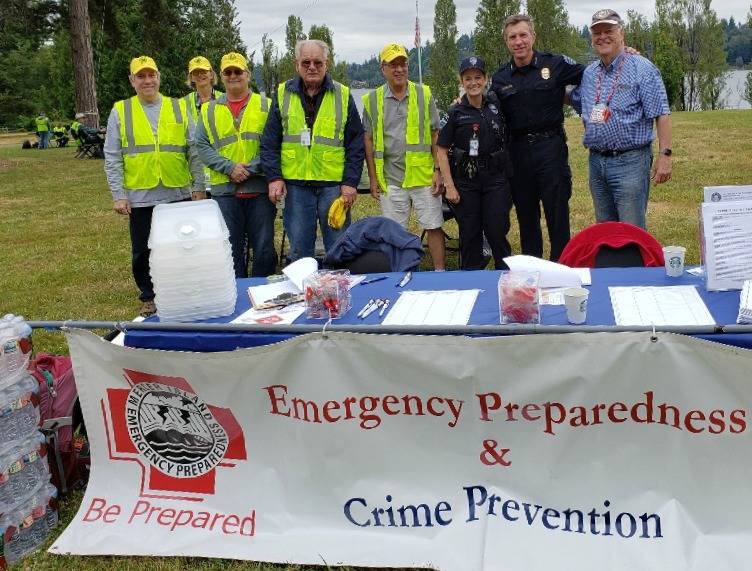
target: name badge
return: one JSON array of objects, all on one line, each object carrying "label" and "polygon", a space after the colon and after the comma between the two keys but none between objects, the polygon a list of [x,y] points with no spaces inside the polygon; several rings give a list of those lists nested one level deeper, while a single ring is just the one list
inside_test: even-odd
[{"label": "name badge", "polygon": [[590,122],[594,124],[605,124],[608,120],[611,114],[610,109],[604,104],[597,104],[592,108],[590,115]]},{"label": "name badge", "polygon": [[309,147],[311,146],[311,131],[306,126],[300,133],[300,143],[302,146]]},{"label": "name badge", "polygon": [[475,137],[473,137],[469,142],[469,156],[473,157],[477,157],[479,154],[479,139]]}]

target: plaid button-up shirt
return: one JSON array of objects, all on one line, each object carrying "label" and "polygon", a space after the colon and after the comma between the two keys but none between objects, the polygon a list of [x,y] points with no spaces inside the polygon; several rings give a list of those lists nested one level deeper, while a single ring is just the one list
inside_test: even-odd
[{"label": "plaid button-up shirt", "polygon": [[[653,141],[653,123],[656,118],[670,113],[666,92],[658,69],[648,60],[642,56],[627,54],[623,51],[606,67],[599,59],[586,68],[580,86],[571,93],[572,106],[581,114],[585,129],[583,143],[585,147],[600,150],[624,150],[642,147]],[[600,81],[600,103],[609,105],[610,116],[605,123],[591,123],[590,116],[597,99],[599,77]]]}]

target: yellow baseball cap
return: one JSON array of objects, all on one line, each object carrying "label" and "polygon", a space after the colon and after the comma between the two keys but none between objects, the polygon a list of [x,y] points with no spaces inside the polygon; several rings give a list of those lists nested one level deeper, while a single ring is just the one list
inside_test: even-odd
[{"label": "yellow baseball cap", "polygon": [[224,55],[221,60],[221,71],[223,71],[229,67],[235,67],[245,71],[249,70],[248,69],[247,60],[242,54],[235,52],[231,52]]},{"label": "yellow baseball cap", "polygon": [[200,70],[211,71],[212,67],[208,59],[202,56],[198,56],[193,58],[189,61],[188,68],[188,72],[191,73],[196,70]]},{"label": "yellow baseball cap", "polygon": [[380,58],[381,62],[390,62],[399,57],[403,57],[407,59],[408,55],[406,49],[401,45],[394,43],[386,45],[381,51]]},{"label": "yellow baseball cap", "polygon": [[158,72],[158,68],[155,62],[151,57],[142,55],[137,57],[133,58],[130,63],[130,72],[133,76],[143,69],[151,69]]}]

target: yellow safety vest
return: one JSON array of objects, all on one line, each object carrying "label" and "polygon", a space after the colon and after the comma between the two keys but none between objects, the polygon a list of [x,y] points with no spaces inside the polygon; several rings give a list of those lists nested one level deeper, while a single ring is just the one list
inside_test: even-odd
[{"label": "yellow safety vest", "polygon": [[349,108],[349,88],[334,81],[334,90],[327,89],[320,106],[312,130],[310,148],[301,144],[300,134],[306,127],[305,114],[299,93],[286,88],[286,83],[281,83],[278,87],[277,99],[281,117],[283,133],[281,149],[281,167],[283,179],[291,180],[342,181],[345,163],[344,133]]},{"label": "yellow safety vest", "polygon": [[137,96],[116,102],[115,106],[120,118],[120,133],[124,170],[124,186],[127,191],[152,189],[160,184],[170,188],[178,188],[188,186],[192,180],[187,159],[187,115],[184,102],[173,98],[162,96],[156,141],[150,123]]},{"label": "yellow safety vest", "polygon": [[45,132],[50,130],[49,118],[40,116],[35,119],[36,129],[37,132]]},{"label": "yellow safety vest", "polygon": [[[232,113],[227,105],[213,100],[202,106],[201,110],[202,120],[210,142],[220,155],[236,163],[247,164],[259,154],[261,136],[268,116],[269,108],[267,96],[256,93],[252,93],[246,106],[242,111],[237,128]],[[225,183],[230,180],[229,176],[219,171],[209,169],[211,186]]]},{"label": "yellow safety vest", "polygon": [[[434,161],[431,149],[431,131],[429,105],[431,94],[430,88],[425,85],[417,85],[411,81],[408,84],[408,104],[406,134],[405,177],[400,186],[405,189],[432,185]],[[363,95],[362,100],[371,124],[377,180],[382,191],[387,192],[387,184],[384,173],[384,84],[371,93]]]},{"label": "yellow safety vest", "polygon": [[[196,91],[193,91],[188,94],[182,98],[185,101],[186,107],[191,113],[194,123],[197,124],[198,120],[198,111],[196,105],[196,99],[197,95]],[[210,100],[210,101],[218,99],[223,93],[217,90],[213,90],[214,99]]]}]

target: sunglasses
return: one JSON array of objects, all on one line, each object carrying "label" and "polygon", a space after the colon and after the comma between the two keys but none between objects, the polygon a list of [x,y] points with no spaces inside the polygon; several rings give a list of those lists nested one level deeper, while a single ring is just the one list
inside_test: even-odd
[{"label": "sunglasses", "polygon": [[322,68],[325,62],[324,62],[320,60],[301,60],[300,65],[304,68],[308,68],[312,66],[313,66],[318,69]]},{"label": "sunglasses", "polygon": [[236,69],[227,69],[222,72],[222,75],[229,77],[235,75],[240,76],[244,74],[245,72],[244,70]]}]

